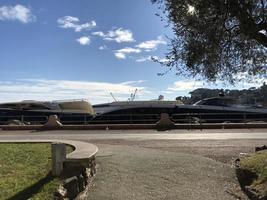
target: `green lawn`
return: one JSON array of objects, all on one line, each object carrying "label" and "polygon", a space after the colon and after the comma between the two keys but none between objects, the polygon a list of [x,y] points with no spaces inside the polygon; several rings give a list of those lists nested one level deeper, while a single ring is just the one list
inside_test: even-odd
[{"label": "green lawn", "polygon": [[267,153],[266,151],[264,152],[260,152],[248,157],[243,158],[240,163],[242,169],[246,169],[255,173],[258,175],[258,179],[253,182],[252,186],[256,188],[260,191],[263,193],[261,194],[267,195]]},{"label": "green lawn", "polygon": [[[52,199],[55,189],[59,186],[60,182],[59,178],[54,178],[50,175],[51,165],[51,144],[27,144],[0,144],[0,199],[7,199],[12,197],[14,199],[21,199],[22,197],[26,197],[30,199]],[[71,150],[68,148],[68,152]]]}]

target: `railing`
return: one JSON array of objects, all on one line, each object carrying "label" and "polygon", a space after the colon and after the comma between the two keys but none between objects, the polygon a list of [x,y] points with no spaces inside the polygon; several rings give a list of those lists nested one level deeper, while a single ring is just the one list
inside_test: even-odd
[{"label": "railing", "polygon": [[28,124],[31,122],[31,124],[43,124],[47,122],[48,120],[48,116],[35,116],[19,115],[13,115],[11,116],[7,115],[5,116],[0,116],[0,124],[7,124],[13,121],[14,123],[14,120],[18,120],[18,121],[23,123]]},{"label": "railing", "polygon": [[127,124],[151,124],[155,123],[160,120],[160,114],[103,114],[105,115],[100,115],[95,117],[95,118],[88,123],[93,124],[103,124],[108,122],[110,124],[120,124],[118,123]]},{"label": "railing", "polygon": [[[64,124],[75,124],[83,125],[92,124],[154,124],[160,120],[160,114],[111,114],[99,115],[93,118],[86,114],[58,116],[60,121]],[[267,122],[267,113],[183,113],[179,114],[170,114],[170,118],[174,123],[193,124],[216,123],[222,123],[226,122],[237,123],[247,123],[253,121],[262,121]],[[0,124],[5,125],[12,121],[17,120],[25,124],[43,124],[47,122],[49,116],[41,116],[19,115],[14,115],[10,116],[6,115],[2,115],[0,118]]]},{"label": "railing", "polygon": [[247,113],[243,112],[245,113],[192,113],[174,114],[170,116],[171,120],[176,123],[213,123],[217,122],[221,123],[226,122],[230,122],[234,123],[236,122],[241,123],[245,123],[253,121],[267,121],[267,113]]}]

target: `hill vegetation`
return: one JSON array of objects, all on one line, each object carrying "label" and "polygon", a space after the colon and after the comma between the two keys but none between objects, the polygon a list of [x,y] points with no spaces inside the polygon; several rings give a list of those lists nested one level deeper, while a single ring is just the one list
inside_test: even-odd
[{"label": "hill vegetation", "polygon": [[177,97],[178,99],[183,101],[186,104],[192,104],[202,99],[207,98],[218,96],[222,91],[226,97],[227,96],[234,98],[235,99],[236,99],[238,104],[247,105],[263,106],[267,106],[267,86],[264,81],[263,86],[256,88],[257,87],[252,87],[248,89],[236,90],[238,89],[224,89],[226,90],[218,89],[199,88],[190,92],[191,97],[181,96]]}]

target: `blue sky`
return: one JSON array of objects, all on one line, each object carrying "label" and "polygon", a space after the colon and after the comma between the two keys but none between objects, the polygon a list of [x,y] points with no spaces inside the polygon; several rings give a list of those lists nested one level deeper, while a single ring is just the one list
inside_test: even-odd
[{"label": "blue sky", "polygon": [[[150,0],[75,0],[48,0],[44,1],[38,0],[22,0],[18,1],[6,0],[0,0],[0,70],[0,101],[13,101],[27,99],[45,100],[66,99],[77,99],[82,98],[87,99],[93,103],[113,101],[109,94],[111,92],[120,100],[126,100],[134,90],[138,88],[137,99],[154,99],[162,93],[166,99],[172,99],[180,95],[188,95],[188,92],[198,87],[221,87],[221,85],[213,85],[176,76],[174,71],[162,77],[156,74],[164,70],[160,65],[151,61],[151,55],[163,60],[168,48],[166,36],[172,37],[172,32],[170,28],[166,28],[166,23],[161,21],[155,14],[159,11],[156,6],[151,4]],[[256,85],[244,83],[237,88],[244,88]]]}]

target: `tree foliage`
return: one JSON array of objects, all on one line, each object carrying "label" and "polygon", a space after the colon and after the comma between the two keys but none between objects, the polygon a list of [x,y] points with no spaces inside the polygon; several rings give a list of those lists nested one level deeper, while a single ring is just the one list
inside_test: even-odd
[{"label": "tree foliage", "polygon": [[166,17],[174,32],[174,38],[170,39],[170,51],[166,54],[167,62],[160,62],[169,69],[175,68],[178,75],[189,75],[195,77],[200,76],[210,81],[223,80],[234,82],[236,77],[240,74],[245,74],[249,76],[262,75],[267,76],[267,0],[152,0],[153,3],[157,3],[160,8],[164,10],[162,18]]},{"label": "tree foliage", "polygon": [[[256,88],[257,87],[252,87],[248,89],[236,90],[238,89],[226,89],[223,91],[225,95],[232,98],[236,100],[236,103],[243,105],[248,105],[263,106],[267,107],[267,86],[264,81],[264,83],[260,87]],[[183,102],[187,104],[191,104],[195,103],[200,100],[207,98],[218,96],[222,91],[222,89],[213,89],[203,88],[199,88],[189,92],[191,96],[192,97],[179,97]]]}]

